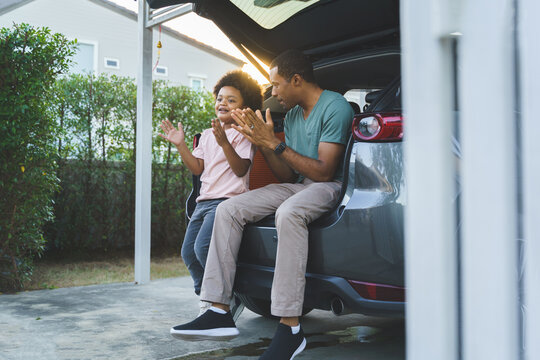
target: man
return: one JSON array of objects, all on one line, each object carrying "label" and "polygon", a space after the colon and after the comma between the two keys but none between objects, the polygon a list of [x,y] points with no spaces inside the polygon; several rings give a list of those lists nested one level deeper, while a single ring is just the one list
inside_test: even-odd
[{"label": "man", "polygon": [[236,262],[245,224],[257,221],[275,212],[278,241],[276,263],[272,289],[272,314],[281,318],[277,331],[269,347],[260,359],[291,359],[304,349],[306,342],[299,321],[303,306],[308,248],[308,225],[334,206],[340,191],[344,151],[350,134],[353,112],[348,102],[340,94],[320,88],[315,81],[312,64],[300,51],[290,50],[278,56],[270,65],[270,78],[272,86],[272,94],[288,111],[284,121],[285,144],[274,135],[274,127],[268,108],[265,122],[260,111],[254,112],[249,109],[235,111],[236,129],[242,133],[259,148],[272,171],[282,183],[269,185],[237,196],[221,203],[217,209],[211,243],[202,286],[201,299],[214,303],[211,309],[190,323],[173,327],[170,332],[176,337],[189,340],[227,340],[239,335],[229,309],[236,268]]}]

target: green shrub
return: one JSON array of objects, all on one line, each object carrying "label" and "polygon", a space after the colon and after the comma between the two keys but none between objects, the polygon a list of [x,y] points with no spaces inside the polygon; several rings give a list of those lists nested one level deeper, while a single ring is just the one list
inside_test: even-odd
[{"label": "green shrub", "polygon": [[[76,44],[46,29],[35,29],[27,25],[16,25],[11,29],[0,29],[0,291],[19,289],[32,272],[32,260],[46,249],[55,250],[77,250],[133,247],[134,239],[136,96],[136,86],[133,79],[106,75],[73,75],[57,78],[68,66]],[[183,86],[173,86],[157,81],[153,87],[153,103],[152,247],[180,247],[185,228],[184,205],[191,187],[191,173],[181,164],[175,148],[158,136],[160,120],[167,119],[174,123],[182,121],[188,139],[209,126],[214,113],[212,95],[206,91],[198,92]]]},{"label": "green shrub", "polygon": [[51,89],[57,76],[68,70],[69,58],[74,53],[75,41],[68,41],[62,34],[53,34],[48,28],[34,28],[26,24],[0,29],[0,195],[0,288],[6,290],[15,290],[20,288],[24,280],[31,276],[33,256],[41,253],[44,243],[42,228],[44,223],[52,218],[52,196],[57,187],[54,140],[56,136],[55,121],[48,110],[51,104]]},{"label": "green shrub", "polygon": [[[102,74],[98,75],[71,75],[58,80],[54,90],[54,104],[53,109],[61,135],[57,140],[57,150],[60,157],[58,164],[58,175],[61,189],[56,195],[54,208],[55,220],[47,225],[46,235],[48,250],[77,251],[86,249],[133,248],[134,244],[136,89],[133,79]],[[212,95],[207,92],[198,92],[184,86],[170,86],[161,80],[153,83],[153,121],[152,212],[152,226],[151,235],[152,247],[171,248],[180,246],[185,230],[184,204],[191,189],[191,177],[189,172],[180,162],[175,148],[158,136],[160,120],[167,119],[174,123],[183,122],[188,140],[210,125],[210,120],[214,115]]]}]

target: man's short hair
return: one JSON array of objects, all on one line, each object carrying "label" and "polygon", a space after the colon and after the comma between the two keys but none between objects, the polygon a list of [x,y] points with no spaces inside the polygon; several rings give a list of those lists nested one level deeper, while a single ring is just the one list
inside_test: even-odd
[{"label": "man's short hair", "polygon": [[282,53],[275,58],[270,65],[270,68],[278,67],[278,74],[288,81],[296,74],[300,75],[304,80],[310,83],[316,83],[312,64],[308,57],[298,50],[291,49]]},{"label": "man's short hair", "polygon": [[221,88],[225,86],[230,86],[236,88],[241,93],[245,107],[249,107],[253,110],[261,109],[263,101],[262,91],[261,87],[255,79],[254,79],[248,74],[240,70],[234,70],[227,73],[218,81],[213,90],[213,94],[216,99]]}]

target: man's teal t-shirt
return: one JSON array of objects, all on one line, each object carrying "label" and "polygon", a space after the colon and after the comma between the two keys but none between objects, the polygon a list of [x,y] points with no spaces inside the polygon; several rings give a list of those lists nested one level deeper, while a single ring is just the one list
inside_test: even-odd
[{"label": "man's teal t-shirt", "polygon": [[[346,99],[338,93],[324,89],[318,100],[307,119],[304,119],[303,113],[303,109],[298,105],[287,112],[284,123],[285,141],[288,146],[299,154],[318,160],[318,148],[320,142],[338,143],[346,145],[351,133],[351,127],[354,114],[352,108]],[[342,181],[343,165],[342,159],[336,170],[334,177],[334,181]],[[297,182],[301,182],[304,178],[301,174]]]}]

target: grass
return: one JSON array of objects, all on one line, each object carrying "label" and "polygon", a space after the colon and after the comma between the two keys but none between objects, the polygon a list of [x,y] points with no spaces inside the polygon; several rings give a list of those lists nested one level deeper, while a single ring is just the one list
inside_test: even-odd
[{"label": "grass", "polygon": [[[50,256],[35,262],[33,275],[31,280],[25,284],[25,290],[50,289],[68,287],[121,282],[134,282],[134,257],[132,251],[108,254],[95,254],[91,257],[87,255],[72,255],[66,256],[60,255]],[[151,258],[151,280],[189,275],[188,271],[178,254],[161,254]]]}]

